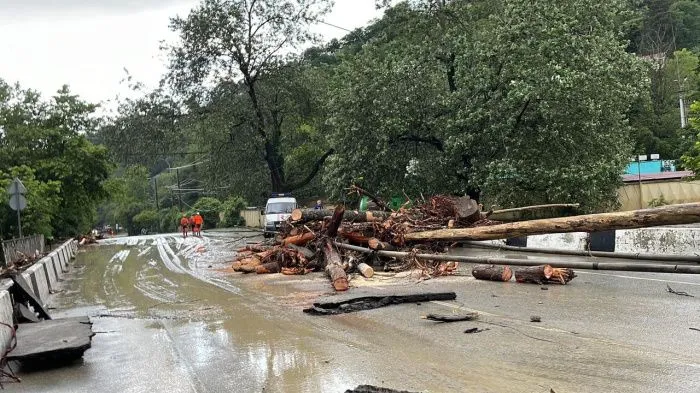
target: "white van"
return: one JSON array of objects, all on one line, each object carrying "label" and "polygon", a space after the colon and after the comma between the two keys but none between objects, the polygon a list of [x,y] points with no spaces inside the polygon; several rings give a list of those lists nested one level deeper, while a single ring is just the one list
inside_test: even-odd
[{"label": "white van", "polygon": [[271,198],[267,200],[264,212],[263,227],[263,233],[264,237],[273,237],[278,231],[281,223],[289,218],[293,210],[297,208],[297,202],[295,198],[290,196],[289,194],[273,193]]}]

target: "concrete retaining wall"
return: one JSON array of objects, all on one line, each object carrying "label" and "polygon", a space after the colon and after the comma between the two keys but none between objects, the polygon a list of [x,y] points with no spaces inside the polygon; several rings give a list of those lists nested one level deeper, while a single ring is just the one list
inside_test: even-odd
[{"label": "concrete retaining wall", "polygon": [[[77,242],[71,240],[66,242],[23,272],[22,275],[30,286],[39,300],[46,306],[49,302],[50,294],[58,289],[60,281],[64,273],[68,271],[69,264],[69,260],[75,257],[77,250]],[[13,325],[13,307],[9,290],[13,284],[11,280],[2,280],[0,283],[0,321],[9,325]],[[12,335],[10,328],[0,325],[0,349],[7,348],[10,343]]]},{"label": "concrete retaining wall", "polygon": [[[587,251],[589,244],[592,251],[609,251],[629,253],[654,254],[688,255],[693,256],[700,255],[700,227],[654,227],[628,230],[619,230],[596,234],[598,238],[587,233],[583,232],[529,236],[521,239],[521,246],[536,248],[547,248],[564,250]],[[499,245],[505,242],[501,240],[484,242]]]}]

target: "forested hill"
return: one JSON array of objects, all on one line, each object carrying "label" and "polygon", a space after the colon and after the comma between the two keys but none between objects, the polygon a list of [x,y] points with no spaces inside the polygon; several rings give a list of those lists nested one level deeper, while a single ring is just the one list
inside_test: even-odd
[{"label": "forested hill", "polygon": [[[579,202],[589,211],[614,209],[621,174],[632,155],[657,153],[687,169],[700,169],[700,147],[696,147],[698,103],[700,33],[700,1],[558,0],[413,0],[402,2],[378,1],[383,17],[332,42],[322,43],[309,33],[309,27],[323,19],[331,4],[324,0],[256,1],[204,0],[188,14],[172,19],[171,28],[180,38],[163,49],[170,62],[159,89],[146,92],[136,84],[137,97],[121,101],[117,116],[97,118],[94,107],[65,91],[45,101],[32,92],[4,84],[0,88],[2,182],[20,174],[33,186],[27,220],[36,231],[63,233],[82,232],[98,221],[131,227],[172,230],[181,211],[225,212],[223,225],[237,224],[237,213],[244,205],[260,205],[270,191],[291,191],[301,200],[346,198],[345,188],[354,182],[380,195],[468,194],[489,205],[506,207],[525,204]],[[679,98],[688,105],[690,125],[682,129]],[[0,224],[5,237],[13,231],[11,218]]]}]

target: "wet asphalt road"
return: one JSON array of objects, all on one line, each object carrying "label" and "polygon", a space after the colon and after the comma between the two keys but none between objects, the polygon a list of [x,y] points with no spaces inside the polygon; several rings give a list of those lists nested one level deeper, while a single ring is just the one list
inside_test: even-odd
[{"label": "wet asphalt road", "polygon": [[[449,277],[418,282],[415,276],[378,274],[371,280],[353,278],[351,285],[387,288],[397,285],[456,290],[457,301],[402,305],[331,317],[308,316],[300,310],[331,289],[322,274],[291,277],[278,275],[242,276],[227,269],[237,246],[259,239],[254,231],[206,232],[203,239],[166,235],[111,239],[80,252],[62,293],[51,299],[55,317],[89,314],[97,334],[81,362],[53,370],[19,370],[23,383],[5,385],[6,391],[49,392],[340,392],[360,384],[371,384],[420,392],[639,392],[700,392],[700,332],[688,328],[700,328],[700,280],[699,276],[640,273],[576,271],[579,276],[567,286],[549,286],[547,291],[536,285],[476,281],[467,276]],[[438,324],[420,318],[430,312],[445,313],[462,309],[479,311],[480,321]],[[490,250],[458,250],[473,255],[513,255]],[[698,297],[683,297],[666,292],[667,285]],[[465,328],[489,329],[477,334],[463,334]],[[529,323],[531,314],[541,316],[542,323]]]}]

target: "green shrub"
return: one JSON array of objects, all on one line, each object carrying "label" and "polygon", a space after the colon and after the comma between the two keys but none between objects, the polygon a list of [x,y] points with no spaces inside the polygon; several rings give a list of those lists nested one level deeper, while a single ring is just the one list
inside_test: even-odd
[{"label": "green shrub", "polygon": [[193,206],[194,211],[198,211],[204,220],[203,228],[213,228],[217,226],[220,220],[219,215],[222,209],[222,203],[218,199],[211,197],[201,197]]},{"label": "green shrub", "polygon": [[173,207],[168,209],[164,209],[160,211],[160,225],[161,231],[168,233],[177,232],[179,231],[179,223],[182,215],[177,208]]},{"label": "green shrub", "polygon": [[220,227],[230,227],[246,225],[242,216],[241,218],[240,212],[247,206],[247,202],[241,197],[235,196],[231,196],[222,204],[223,220],[220,224]]},{"label": "green shrub", "polygon": [[136,228],[140,228],[139,232],[143,233],[144,230],[148,232],[159,232],[160,217],[157,211],[153,209],[148,209],[142,211],[134,216],[132,220]]}]

